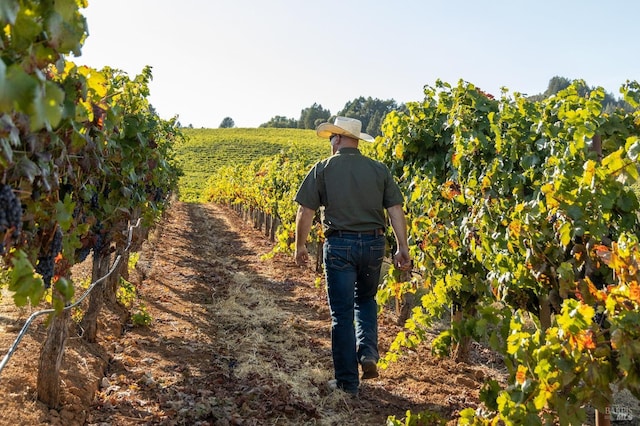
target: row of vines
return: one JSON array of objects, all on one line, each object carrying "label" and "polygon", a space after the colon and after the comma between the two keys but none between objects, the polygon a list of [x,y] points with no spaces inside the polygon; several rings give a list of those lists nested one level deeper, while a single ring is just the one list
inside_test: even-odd
[{"label": "row of vines", "polygon": [[143,224],[133,244],[139,244],[148,229],[167,207],[170,193],[177,188],[179,172],[174,160],[172,148],[181,138],[174,121],[161,120],[148,101],[151,70],[147,67],[133,80],[121,71],[107,67],[101,70],[76,65],[67,58],[71,54],[80,56],[82,44],[87,36],[87,23],[80,10],[88,5],[86,0],[6,0],[0,7],[0,199],[0,241],[3,283],[12,294],[16,305],[51,306],[54,311],[40,355],[37,384],[38,398],[51,407],[58,406],[60,394],[59,371],[69,328],[70,311],[64,307],[71,305],[80,287],[71,277],[71,267],[93,253],[93,281],[107,275],[113,257],[125,257],[117,274],[91,293],[82,321],[85,339],[95,342],[98,316],[105,297],[114,300],[118,282],[117,276],[127,264],[130,230],[133,224]]},{"label": "row of vines", "polygon": [[[293,146],[274,156],[261,158],[241,167],[230,165],[221,167],[209,178],[202,198],[207,201],[230,205],[240,205],[247,210],[261,212],[277,219],[280,226],[274,231],[276,242],[272,253],[290,253],[293,246],[293,237],[295,233],[295,219],[297,208],[294,198],[299,185],[310,167],[318,159],[300,146],[293,142]],[[311,232],[310,238],[317,241],[323,236],[321,228],[318,223]]]},{"label": "row of vines", "polygon": [[481,340],[503,355],[511,377],[506,390],[491,380],[481,392],[487,412],[464,411],[462,424],[489,424],[500,419],[510,424],[575,424],[584,421],[584,407],[588,404],[603,411],[612,401],[612,384],[627,389],[639,396],[637,319],[638,312],[637,269],[638,201],[632,187],[638,176],[637,158],[640,147],[640,90],[635,82],[622,87],[627,101],[636,108],[635,114],[619,110],[609,115],[602,113],[603,90],[593,90],[586,98],[577,94],[582,82],[577,83],[545,101],[531,102],[517,94],[496,100],[465,83],[454,88],[442,83],[425,91],[425,102],[410,104],[406,114],[392,114],[385,123],[384,137],[377,146],[379,156],[393,168],[406,190],[408,214],[411,218],[412,253],[425,281],[412,283],[429,289],[407,326],[409,332],[399,335],[386,360],[393,360],[403,348],[418,343],[430,321],[452,307],[455,311],[453,327],[432,343],[433,351],[445,353],[468,338]]},{"label": "row of vines", "polygon": [[[537,102],[504,90],[499,100],[462,81],[456,86],[438,81],[434,87],[425,87],[425,100],[407,104],[407,110],[389,113],[374,146],[361,147],[390,167],[405,193],[411,251],[415,272],[406,283],[392,267],[378,295],[382,305],[391,298],[416,293],[420,298],[404,328],[380,364],[396,361],[405,349],[422,343],[434,322],[452,313],[452,326],[431,343],[434,354],[463,358],[471,338],[503,355],[510,376],[506,387],[490,380],[481,391],[482,409],[462,411],[459,424],[579,424],[584,421],[586,405],[604,411],[612,402],[613,391],[625,388],[640,398],[640,285],[639,204],[633,186],[637,179],[640,148],[640,85],[629,81],[620,89],[631,108],[607,114],[603,113],[604,90],[596,89],[581,97],[584,82],[579,81],[550,98]],[[246,203],[276,213],[283,222],[276,251],[291,251],[295,212],[292,198],[303,176],[316,159],[298,158],[293,152],[257,162],[242,170],[227,169],[209,183],[208,196],[216,202]],[[322,238],[321,229],[315,228],[312,238]]]}]

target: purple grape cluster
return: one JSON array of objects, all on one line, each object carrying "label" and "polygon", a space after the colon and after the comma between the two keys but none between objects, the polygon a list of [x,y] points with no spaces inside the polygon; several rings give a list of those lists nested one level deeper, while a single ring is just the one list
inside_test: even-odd
[{"label": "purple grape cluster", "polygon": [[4,184],[0,186],[0,254],[4,254],[5,250],[4,242],[8,231],[10,231],[10,237],[16,239],[19,237],[22,229],[22,207],[20,202],[12,189],[9,185]]},{"label": "purple grape cluster", "polygon": [[42,275],[44,283],[46,289],[50,287],[52,279],[54,275],[55,259],[58,254],[62,251],[62,240],[63,234],[59,226],[57,226],[53,238],[47,250],[40,253],[35,270]]}]

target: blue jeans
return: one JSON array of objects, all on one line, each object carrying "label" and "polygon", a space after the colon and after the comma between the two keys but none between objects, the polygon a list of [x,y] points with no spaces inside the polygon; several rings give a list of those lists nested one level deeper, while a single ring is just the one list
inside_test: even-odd
[{"label": "blue jeans", "polygon": [[385,236],[363,235],[346,235],[329,237],[324,241],[323,252],[328,298],[332,322],[331,326],[332,354],[337,386],[349,392],[356,392],[359,386],[358,364],[365,356],[379,360],[377,330],[377,305],[375,297],[377,291],[385,248]]}]

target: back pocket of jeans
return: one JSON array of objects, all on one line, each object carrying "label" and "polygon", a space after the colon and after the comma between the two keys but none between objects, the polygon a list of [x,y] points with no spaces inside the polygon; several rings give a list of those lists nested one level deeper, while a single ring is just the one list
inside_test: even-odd
[{"label": "back pocket of jeans", "polygon": [[337,246],[333,245],[328,247],[327,253],[325,261],[327,269],[328,268],[341,270],[349,267],[350,251],[350,247],[346,246]]},{"label": "back pocket of jeans", "polygon": [[369,268],[376,269],[380,267],[384,258],[385,248],[384,244],[379,246],[370,246]]}]

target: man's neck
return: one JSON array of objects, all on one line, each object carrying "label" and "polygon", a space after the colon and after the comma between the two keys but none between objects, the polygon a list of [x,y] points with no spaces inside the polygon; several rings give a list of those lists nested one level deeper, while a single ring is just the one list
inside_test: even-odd
[{"label": "man's neck", "polygon": [[332,147],[333,155],[342,149],[347,148],[353,148],[357,149],[358,147],[359,141],[356,139],[351,138],[343,136],[342,136],[339,141],[339,142],[333,145],[332,146]]}]

